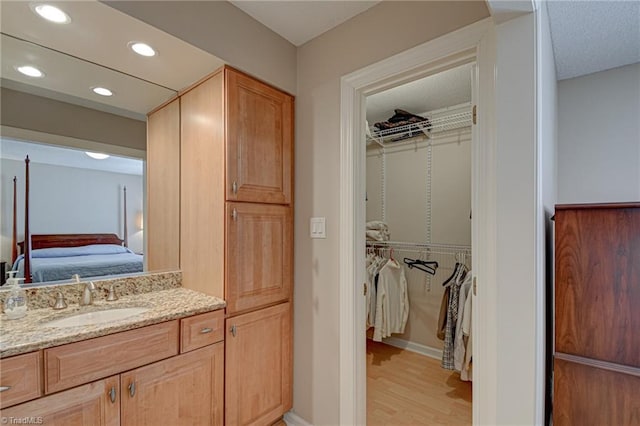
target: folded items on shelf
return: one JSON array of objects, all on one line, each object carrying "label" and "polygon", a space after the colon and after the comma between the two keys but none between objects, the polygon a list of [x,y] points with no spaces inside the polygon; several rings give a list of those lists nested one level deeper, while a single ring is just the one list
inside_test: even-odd
[{"label": "folded items on shelf", "polygon": [[370,221],[366,223],[366,229],[369,230],[384,230],[388,231],[388,226],[385,222],[381,221]]},{"label": "folded items on shelf", "polygon": [[419,116],[403,110],[401,109],[394,109],[395,114],[386,121],[374,123],[374,126],[381,131],[385,130],[389,130],[412,124],[416,124],[415,129],[412,125],[409,130],[405,129],[399,132],[399,137],[393,140],[398,140],[410,137],[416,136],[416,131],[421,132],[428,131],[430,127],[430,123],[428,118]]}]

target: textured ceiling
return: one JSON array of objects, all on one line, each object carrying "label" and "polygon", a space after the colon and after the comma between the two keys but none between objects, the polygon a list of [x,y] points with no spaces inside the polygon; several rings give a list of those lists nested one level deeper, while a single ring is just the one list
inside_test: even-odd
[{"label": "textured ceiling", "polygon": [[640,1],[587,1],[564,0],[547,2],[557,75],[558,80],[567,79],[629,64],[640,62]]},{"label": "textured ceiling", "polygon": [[299,46],[338,25],[374,6],[381,1],[316,1],[312,0],[302,1],[265,1],[231,0],[232,4],[283,37],[296,46]]},{"label": "textured ceiling", "polygon": [[394,109],[399,108],[413,113],[418,114],[460,104],[471,101],[471,63],[445,71],[369,96],[366,100],[367,110],[367,120],[371,126],[376,122],[385,121],[394,114]]}]

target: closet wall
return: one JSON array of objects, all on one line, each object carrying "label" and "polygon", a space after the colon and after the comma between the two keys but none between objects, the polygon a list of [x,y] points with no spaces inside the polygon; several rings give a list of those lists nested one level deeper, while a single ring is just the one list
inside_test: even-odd
[{"label": "closet wall", "polygon": [[[367,221],[382,219],[383,161],[384,167],[385,220],[389,227],[392,241],[423,243],[428,241],[427,210],[428,147],[431,143],[431,243],[471,245],[471,136],[470,127],[449,135],[422,140],[411,143],[399,142],[399,147],[389,146],[384,148],[384,160],[381,146],[370,144],[367,150]],[[430,276],[421,271],[405,267],[410,303],[409,317],[404,334],[397,334],[392,337],[441,351],[443,342],[436,337],[439,310],[444,290],[441,285],[453,272],[451,268],[455,262],[454,256],[441,256],[433,256],[437,260],[448,260],[447,264],[442,263],[435,276]],[[417,258],[420,254],[397,251],[395,257],[401,262],[403,257]]]},{"label": "closet wall", "polygon": [[[366,221],[382,220],[388,224],[391,242],[431,244],[429,256],[425,247],[391,243],[395,258],[403,265],[407,280],[410,309],[404,334],[394,334],[388,343],[404,345],[408,342],[417,350],[438,357],[444,343],[436,337],[441,302],[444,291],[442,284],[452,275],[456,260],[461,260],[470,268],[471,226],[471,124],[472,119],[471,84],[472,64],[464,64],[367,97],[367,119],[370,130],[367,142],[366,185],[367,192]],[[439,266],[434,276],[403,264],[403,257],[438,261]],[[426,134],[409,125],[397,122],[407,116],[404,111],[430,120],[417,126],[425,126]],[[385,130],[381,131],[374,124],[387,121],[380,126]],[[463,259],[463,251],[469,252]],[[387,122],[393,117],[394,124]],[[408,135],[415,137],[402,139]]]}]

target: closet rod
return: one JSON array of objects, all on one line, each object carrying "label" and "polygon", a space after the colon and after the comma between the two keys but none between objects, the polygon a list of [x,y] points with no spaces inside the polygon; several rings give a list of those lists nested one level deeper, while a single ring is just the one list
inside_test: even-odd
[{"label": "closet rod", "polygon": [[440,243],[418,243],[394,241],[374,241],[368,240],[365,245],[370,248],[383,248],[387,247],[392,248],[420,248],[429,250],[440,251],[445,250],[448,252],[460,252],[470,254],[471,252],[471,246],[467,245],[444,244]]}]

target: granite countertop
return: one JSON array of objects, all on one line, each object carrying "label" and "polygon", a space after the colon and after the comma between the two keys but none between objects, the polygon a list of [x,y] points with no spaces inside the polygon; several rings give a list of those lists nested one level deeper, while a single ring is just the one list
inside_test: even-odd
[{"label": "granite countertop", "polygon": [[[145,293],[120,296],[119,300],[112,302],[103,300],[95,301],[93,305],[85,306],[69,303],[68,309],[56,310],[49,308],[28,310],[25,317],[15,320],[9,320],[4,313],[0,317],[0,358],[79,341],[137,328],[175,319],[224,308],[225,304],[224,300],[180,287]],[[60,328],[46,327],[44,323],[80,313],[126,307],[145,307],[150,309],[142,314],[102,324]]]}]

